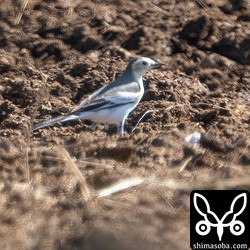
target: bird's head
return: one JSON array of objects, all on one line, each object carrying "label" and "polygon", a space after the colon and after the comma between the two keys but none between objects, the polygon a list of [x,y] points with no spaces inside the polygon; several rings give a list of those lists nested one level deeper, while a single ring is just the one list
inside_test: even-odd
[{"label": "bird's head", "polygon": [[137,58],[130,61],[127,68],[128,68],[138,75],[142,77],[148,70],[155,68],[157,68],[163,65],[164,64],[155,61],[149,58],[145,57],[141,58]]}]

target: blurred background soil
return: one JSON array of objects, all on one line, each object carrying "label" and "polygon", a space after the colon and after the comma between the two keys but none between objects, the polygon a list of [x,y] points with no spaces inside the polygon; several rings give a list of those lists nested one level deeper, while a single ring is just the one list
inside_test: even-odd
[{"label": "blurred background soil", "polygon": [[[189,249],[189,193],[195,189],[250,189],[250,23],[250,8],[248,0],[191,0],[187,1],[169,0],[136,1],[108,0],[104,1],[58,0],[39,0],[9,1],[3,0],[0,4],[0,249]],[[29,133],[32,125],[54,116],[70,112],[84,98],[121,74],[130,59],[135,56],[146,56],[165,63],[165,67],[147,73],[144,79],[146,92],[140,104],[131,114],[126,122],[124,138],[118,138],[116,127],[99,126],[95,132],[90,130],[91,121],[74,121]],[[195,131],[201,133],[201,139],[197,145],[186,142],[185,138]],[[106,188],[125,181],[124,188],[118,192]],[[88,191],[84,186],[84,178],[88,182]]]}]

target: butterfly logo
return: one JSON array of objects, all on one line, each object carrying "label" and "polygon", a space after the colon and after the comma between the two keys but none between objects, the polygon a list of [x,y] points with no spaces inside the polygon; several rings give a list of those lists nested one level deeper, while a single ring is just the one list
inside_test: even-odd
[{"label": "butterfly logo", "polygon": [[[231,203],[230,210],[225,213],[220,220],[214,212],[210,210],[210,205],[206,198],[202,195],[198,193],[194,193],[193,200],[194,206],[196,210],[204,219],[199,221],[196,225],[195,229],[198,234],[202,236],[208,235],[212,227],[217,228],[217,234],[220,242],[221,242],[225,227],[229,227],[232,234],[236,236],[243,234],[245,230],[245,226],[242,221],[236,219],[243,212],[246,207],[247,203],[247,194],[243,193],[236,196]],[[241,208],[237,211],[235,204],[240,202],[240,199],[243,199],[243,204]],[[198,206],[198,200],[204,204],[205,204],[205,211],[204,211],[204,206]],[[230,222],[224,222],[230,219],[231,218]]]}]

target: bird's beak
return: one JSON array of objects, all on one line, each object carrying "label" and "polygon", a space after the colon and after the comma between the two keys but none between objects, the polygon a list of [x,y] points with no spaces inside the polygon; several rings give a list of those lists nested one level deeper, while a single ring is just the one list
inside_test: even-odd
[{"label": "bird's beak", "polygon": [[166,64],[163,63],[157,62],[151,66],[153,67],[151,68],[158,68]]}]

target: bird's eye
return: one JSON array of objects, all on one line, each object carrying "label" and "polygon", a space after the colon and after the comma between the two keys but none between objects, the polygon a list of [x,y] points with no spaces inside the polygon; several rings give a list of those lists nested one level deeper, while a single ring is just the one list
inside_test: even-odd
[{"label": "bird's eye", "polygon": [[143,63],[143,65],[147,66],[148,64],[149,63],[145,61],[141,62]]}]

